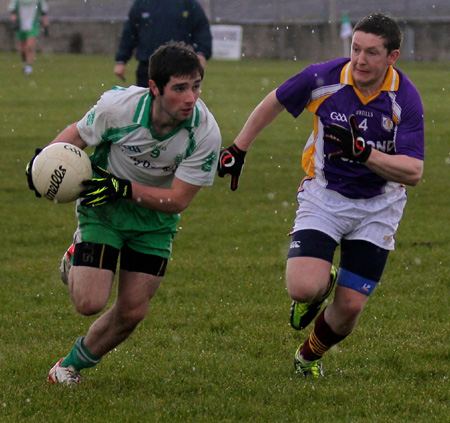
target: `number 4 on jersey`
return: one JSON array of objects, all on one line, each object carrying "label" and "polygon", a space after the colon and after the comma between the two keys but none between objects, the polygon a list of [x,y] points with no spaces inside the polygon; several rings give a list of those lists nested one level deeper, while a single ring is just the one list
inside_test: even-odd
[{"label": "number 4 on jersey", "polygon": [[367,118],[365,118],[362,122],[358,124],[359,129],[362,130],[367,131],[368,129]]}]

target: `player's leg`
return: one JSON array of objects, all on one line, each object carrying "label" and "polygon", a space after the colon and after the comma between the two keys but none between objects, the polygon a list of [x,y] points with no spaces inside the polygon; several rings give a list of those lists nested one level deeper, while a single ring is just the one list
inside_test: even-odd
[{"label": "player's leg", "polygon": [[101,357],[125,340],[147,315],[149,303],[157,291],[162,281],[167,264],[167,259],[156,255],[146,254],[133,250],[125,245],[121,253],[121,268],[119,276],[119,284],[117,300],[114,305],[91,326],[85,339],[85,344],[94,356]]},{"label": "player's leg", "polygon": [[36,37],[32,31],[17,31],[18,49],[22,59],[23,67],[24,74],[27,75],[31,74],[33,70],[33,65],[35,57]]},{"label": "player's leg", "polygon": [[[156,292],[163,278],[168,259],[157,256],[138,252],[124,246],[121,252],[121,268],[119,276],[118,296],[115,305],[93,323],[85,337],[78,338],[74,346],[68,356],[54,366],[50,372],[48,380],[53,383],[59,382],[69,384],[78,383],[81,379],[80,371],[85,368],[92,367],[99,363],[104,355],[125,340],[134,330],[147,314],[149,302]],[[76,259],[70,272],[69,284],[77,284],[77,276]]]},{"label": "player's leg", "polygon": [[353,330],[357,323],[359,317],[368,300],[368,296],[352,289],[339,285],[339,280],[336,288],[332,303],[324,310],[324,315],[325,321],[329,323],[330,328],[337,334],[343,336],[348,336]]},{"label": "player's leg", "polygon": [[94,315],[102,311],[106,305],[110,295],[118,260],[119,250],[111,246],[104,244],[82,242],[75,245],[73,261],[69,274],[69,290],[74,307],[79,313],[87,316]]},{"label": "player's leg", "polygon": [[341,246],[341,256],[340,267],[335,294],[332,302],[316,319],[313,331],[305,342],[300,346],[295,355],[294,362],[298,371],[305,373],[301,368],[303,363],[320,365],[320,359],[330,348],[343,340],[350,334],[357,323],[358,318],[367,302],[370,295],[380,280],[388,257],[389,251],[380,248],[370,242],[358,240],[343,240]]},{"label": "player's leg", "polygon": [[27,65],[26,58],[26,33],[22,31],[18,31],[17,36],[17,49],[21,57],[23,69],[23,70],[25,74],[25,66]]},{"label": "player's leg", "polygon": [[[108,245],[82,242],[75,245],[73,261],[69,274],[69,290],[74,306],[78,312],[84,315],[93,315],[104,309],[109,298],[116,268],[119,250]],[[84,368],[95,366],[101,359],[90,352],[84,343],[84,337],[80,337],[76,342],[69,354],[58,361],[49,372],[48,381],[52,383],[75,384],[81,381],[82,377],[79,371]]]},{"label": "player's leg", "polygon": [[364,307],[369,297],[381,279],[389,254],[389,250],[383,249],[370,242],[361,240],[347,240],[343,239],[341,246],[341,253],[340,268],[334,300],[330,305],[325,315],[326,320],[330,321],[330,326],[337,332],[343,335],[349,335],[356,325],[358,318]]},{"label": "player's leg", "polygon": [[33,35],[28,37],[25,41],[25,47],[24,45],[26,61],[28,65],[32,66],[35,60],[36,39],[36,36]]},{"label": "player's leg", "polygon": [[26,62],[26,39],[19,39],[18,42],[18,50],[21,56],[21,58],[24,65]]},{"label": "player's leg", "polygon": [[93,323],[88,332],[84,340],[85,344],[94,356],[101,357],[110,351],[128,338],[142,320],[144,320],[148,311],[149,302],[156,292],[163,278],[141,273],[131,272],[121,270],[119,279],[119,294],[116,303],[109,310]]},{"label": "player's leg", "polygon": [[331,268],[331,263],[323,259],[312,257],[295,257],[287,259],[286,272],[286,281],[288,293],[293,300],[300,303],[312,303],[323,298],[328,290]]},{"label": "player's leg", "polygon": [[293,233],[291,244],[289,249],[286,270],[286,278],[287,290],[293,301],[291,308],[291,326],[298,330],[303,329],[309,325],[318,314],[323,303],[331,294],[336,280],[336,269],[332,266],[332,262],[337,243],[329,236],[323,232],[316,230],[301,230]]}]

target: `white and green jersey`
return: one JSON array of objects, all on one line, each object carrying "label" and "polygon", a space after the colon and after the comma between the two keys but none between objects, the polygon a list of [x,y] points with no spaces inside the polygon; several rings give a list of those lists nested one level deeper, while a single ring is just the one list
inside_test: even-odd
[{"label": "white and green jersey", "polygon": [[214,178],[221,141],[220,130],[214,118],[202,100],[198,99],[191,119],[167,135],[160,137],[155,134],[150,121],[151,99],[148,88],[133,86],[128,88],[116,87],[104,93],[96,104],[76,125],[81,137],[88,146],[95,147],[93,161],[120,178],[125,178],[142,185],[163,188],[170,188],[174,176],[190,184],[201,186],[212,185]]},{"label": "white and green jersey", "polygon": [[[93,162],[106,169],[118,177],[127,179],[142,185],[161,188],[170,188],[175,176],[185,182],[199,186],[212,185],[214,179],[221,142],[220,130],[213,116],[202,101],[198,99],[191,119],[164,137],[158,137],[154,132],[150,121],[151,99],[148,88],[132,86],[128,88],[115,87],[104,93],[96,104],[76,125],[81,137],[87,145],[95,148],[92,158]],[[125,200],[120,200],[98,207],[89,208],[78,204],[77,211],[79,225],[76,235],[76,242],[91,242],[110,245],[120,250],[125,241],[132,249],[148,254],[155,254],[166,258],[170,256],[172,240],[177,231],[176,225],[180,217],[179,214],[169,214],[146,208]]]},{"label": "white and green jersey", "polygon": [[46,0],[11,0],[9,5],[9,9],[10,13],[17,13],[19,26],[20,31],[31,31],[36,28],[39,24],[39,19],[41,14],[46,14],[48,11],[48,6]]}]

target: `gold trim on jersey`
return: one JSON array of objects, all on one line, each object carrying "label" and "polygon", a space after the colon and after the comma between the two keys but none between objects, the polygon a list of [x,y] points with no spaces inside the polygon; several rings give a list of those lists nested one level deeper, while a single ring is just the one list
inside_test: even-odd
[{"label": "gold trim on jersey", "polygon": [[341,76],[340,81],[342,84],[351,85],[353,86],[354,90],[361,102],[365,105],[376,98],[382,91],[397,91],[399,87],[400,79],[398,72],[392,67],[394,66],[389,66],[384,80],[380,90],[376,93],[368,97],[364,97],[357,87],[353,78],[351,71],[351,62],[348,62],[341,71]]}]

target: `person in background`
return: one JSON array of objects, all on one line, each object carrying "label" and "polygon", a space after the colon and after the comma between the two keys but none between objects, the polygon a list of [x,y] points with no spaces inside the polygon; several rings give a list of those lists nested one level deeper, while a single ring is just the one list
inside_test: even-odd
[{"label": "person in background", "polygon": [[[328,350],[346,338],[352,332],[365,305],[381,278],[390,252],[394,248],[395,236],[407,199],[405,184],[415,186],[422,177],[424,156],[424,124],[423,107],[418,91],[404,73],[393,66],[399,56],[402,34],[397,22],[387,15],[376,13],[362,18],[353,29],[351,58],[341,58],[309,66],[267,95],[252,113],[232,146],[221,152],[218,168],[219,176],[231,174],[231,190],[237,189],[245,154],[261,131],[285,109],[296,118],[306,109],[314,114],[314,129],[303,151],[302,165],[306,175],[299,185],[297,196],[299,206],[296,214],[286,268],[286,280],[288,292],[293,301],[291,308],[291,326],[298,330],[304,329],[316,318],[312,332],[294,353],[294,365],[297,373],[314,377],[323,376],[321,359]],[[333,265],[335,250],[340,244],[340,266],[338,274]],[[332,293],[335,286],[333,301],[320,312],[322,304]]]},{"label": "person in background", "polygon": [[148,60],[152,53],[160,46],[170,41],[184,42],[193,47],[198,56],[202,66],[205,66],[206,60],[210,58],[212,53],[212,36],[208,19],[200,4],[195,0],[135,0],[129,12],[128,18],[124,25],[118,50],[115,59],[114,73],[121,79],[125,81],[126,65],[135,50],[135,56],[139,63],[136,72],[136,86],[148,87]]},{"label": "person in background", "polygon": [[18,43],[18,49],[21,55],[23,63],[23,71],[26,76],[33,72],[33,64],[35,60],[36,50],[36,43],[40,30],[41,19],[44,30],[44,35],[48,36],[49,32],[48,5],[46,0],[12,0],[9,5],[10,19],[12,26],[16,32]]}]

